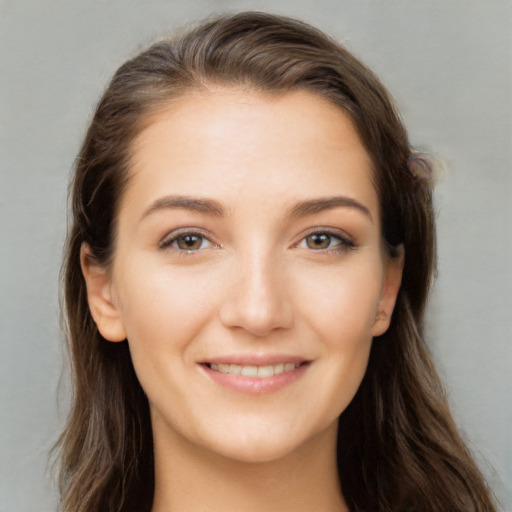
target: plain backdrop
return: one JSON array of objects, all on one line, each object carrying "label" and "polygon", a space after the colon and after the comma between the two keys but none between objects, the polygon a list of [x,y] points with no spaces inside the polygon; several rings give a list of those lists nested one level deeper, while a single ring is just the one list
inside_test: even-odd
[{"label": "plain backdrop", "polygon": [[0,0],[0,291],[0,463],[0,512],[54,512],[58,498],[47,468],[48,454],[67,413],[68,396],[63,341],[59,328],[58,277],[66,225],[66,191],[71,168],[94,107],[109,77],[122,62],[158,37],[214,13],[248,9],[265,10],[302,18],[336,37],[379,74],[396,99],[414,145],[441,158],[444,163],[435,194],[439,233],[439,275],[429,309],[428,339],[449,393],[454,415],[502,503],[502,510],[512,510],[511,474],[512,470],[512,203],[512,74],[512,2],[508,0],[243,0],[239,1],[111,0]]}]

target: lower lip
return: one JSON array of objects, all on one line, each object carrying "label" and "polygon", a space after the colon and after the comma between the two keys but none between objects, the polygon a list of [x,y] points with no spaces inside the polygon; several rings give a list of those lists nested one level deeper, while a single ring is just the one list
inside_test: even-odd
[{"label": "lower lip", "polygon": [[238,375],[226,374],[213,370],[206,365],[200,366],[211,379],[222,386],[241,393],[250,394],[266,394],[278,391],[283,388],[292,383],[302,376],[309,366],[309,362],[301,365],[299,367],[291,371],[281,373],[272,377],[262,378],[245,377]]}]

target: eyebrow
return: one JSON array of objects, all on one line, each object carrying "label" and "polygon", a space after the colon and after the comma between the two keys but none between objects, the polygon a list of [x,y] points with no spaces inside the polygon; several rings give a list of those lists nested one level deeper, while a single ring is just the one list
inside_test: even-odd
[{"label": "eyebrow", "polygon": [[353,208],[363,213],[373,222],[372,216],[369,209],[364,205],[358,201],[352,198],[344,196],[331,196],[333,197],[328,197],[302,201],[295,205],[292,209],[290,215],[293,217],[301,217],[318,213],[327,210],[339,207]]},{"label": "eyebrow", "polygon": [[160,198],[153,202],[144,212],[141,217],[141,220],[155,212],[163,210],[176,209],[182,209],[210,215],[218,217],[222,217],[227,215],[227,210],[221,203],[215,200],[186,196],[180,196],[173,195]]},{"label": "eyebrow", "polygon": [[[227,216],[227,209],[217,200],[178,195],[170,195],[158,199],[151,204],[144,212],[141,217],[141,220],[155,212],[163,210],[182,209],[210,215],[217,217],[223,217]],[[294,205],[290,211],[290,217],[302,217],[322,212],[323,211],[340,207],[351,208],[355,209],[363,213],[373,222],[371,214],[368,208],[358,201],[352,198],[344,196],[334,196],[328,197],[301,201]]]}]

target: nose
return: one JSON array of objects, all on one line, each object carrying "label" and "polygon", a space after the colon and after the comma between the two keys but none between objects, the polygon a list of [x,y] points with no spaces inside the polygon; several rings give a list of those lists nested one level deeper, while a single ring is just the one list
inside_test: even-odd
[{"label": "nose", "polygon": [[223,324],[229,328],[240,328],[256,337],[263,337],[278,329],[289,329],[293,323],[293,310],[285,277],[280,264],[271,258],[263,255],[254,254],[242,260],[233,273],[232,286],[228,287],[227,296],[220,310],[220,317]]}]

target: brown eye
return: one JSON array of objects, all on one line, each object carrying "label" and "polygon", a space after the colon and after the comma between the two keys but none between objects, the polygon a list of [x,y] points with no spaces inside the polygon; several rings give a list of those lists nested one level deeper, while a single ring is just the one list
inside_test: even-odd
[{"label": "brown eye", "polygon": [[195,251],[203,248],[203,244],[207,241],[205,238],[199,235],[191,234],[186,234],[178,237],[175,240],[177,248],[188,251]]},{"label": "brown eye", "polygon": [[176,249],[174,250],[190,253],[202,250],[211,246],[212,242],[200,233],[188,232],[178,233],[176,234],[171,234],[160,243],[160,249]]},{"label": "brown eye", "polygon": [[305,238],[306,245],[309,249],[318,250],[326,249],[330,248],[334,241],[334,245],[340,245],[340,239],[331,235],[327,234],[322,234],[318,233],[310,235]]},{"label": "brown eye", "polygon": [[311,233],[303,238],[298,245],[298,247],[320,252],[324,251],[327,252],[344,252],[349,249],[354,249],[356,246],[354,242],[347,236],[342,233],[337,231],[334,233],[327,231],[320,230]]}]

